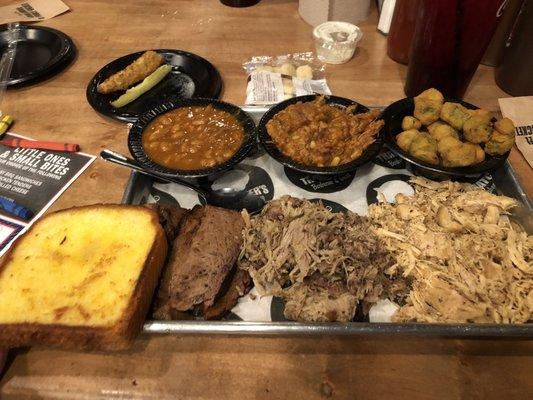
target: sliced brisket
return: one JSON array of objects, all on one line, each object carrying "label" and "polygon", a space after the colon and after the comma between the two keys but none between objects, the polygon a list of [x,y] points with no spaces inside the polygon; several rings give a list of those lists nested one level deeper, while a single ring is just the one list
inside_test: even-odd
[{"label": "sliced brisket", "polygon": [[171,254],[161,280],[154,317],[162,319],[178,311],[187,311],[196,305],[203,304],[204,309],[211,307],[226,277],[234,265],[239,254],[242,243],[242,232],[244,225],[243,219],[238,212],[211,206],[196,206],[191,212],[186,215],[181,224],[178,235],[173,243]]},{"label": "sliced brisket", "polygon": [[169,245],[173,242],[177,235],[183,218],[189,211],[188,209],[185,209],[175,205],[155,203],[151,203],[146,205],[147,207],[156,211],[159,217],[159,221],[163,228],[165,232]]}]

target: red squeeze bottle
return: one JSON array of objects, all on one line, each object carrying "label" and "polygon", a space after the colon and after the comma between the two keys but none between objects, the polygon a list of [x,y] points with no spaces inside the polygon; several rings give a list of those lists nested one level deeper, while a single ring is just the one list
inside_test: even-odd
[{"label": "red squeeze bottle", "polygon": [[462,99],[496,28],[508,0],[420,0],[419,14],[411,48],[405,90],[406,95],[410,97],[415,96],[427,89],[433,87],[439,90],[447,97]]},{"label": "red squeeze bottle", "polygon": [[387,55],[393,60],[399,63],[408,64],[409,58],[409,52],[416,25],[416,22],[419,11],[419,0],[397,0],[395,6],[390,29],[387,38]]}]

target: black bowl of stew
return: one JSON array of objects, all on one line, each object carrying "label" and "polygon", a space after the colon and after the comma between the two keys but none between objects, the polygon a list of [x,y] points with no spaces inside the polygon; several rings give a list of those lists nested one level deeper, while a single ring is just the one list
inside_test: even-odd
[{"label": "black bowl of stew", "polygon": [[193,98],[175,100],[160,105],[143,114],[133,125],[129,132],[128,142],[130,153],[146,170],[170,177],[195,178],[209,176],[229,169],[244,159],[256,144],[255,124],[248,114],[238,107],[232,104],[212,99]]},{"label": "black bowl of stew", "polygon": [[[371,161],[378,154],[381,149],[383,142],[379,129],[372,143],[362,151],[360,155],[350,161],[337,165],[325,165],[321,166],[303,162],[290,156],[286,151],[282,150],[269,133],[267,125],[277,115],[288,107],[300,103],[304,103],[313,102],[323,96],[326,105],[340,109],[354,115],[371,112],[369,108],[350,99],[334,96],[307,95],[292,98],[277,104],[267,111],[259,122],[257,129],[257,133],[259,141],[269,155],[286,167],[302,172],[317,175],[338,175],[353,172],[359,167]],[[309,150],[307,142],[298,145],[294,152],[306,151]],[[377,115],[376,119],[380,119],[379,115],[376,111]]]}]

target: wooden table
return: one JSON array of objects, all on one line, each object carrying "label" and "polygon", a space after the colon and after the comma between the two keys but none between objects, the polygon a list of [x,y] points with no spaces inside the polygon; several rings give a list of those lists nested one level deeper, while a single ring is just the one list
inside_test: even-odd
[{"label": "wooden table", "polygon": [[[230,398],[243,399],[328,398],[525,398],[533,393],[533,342],[526,340],[462,340],[449,338],[393,337],[313,338],[285,337],[281,338],[188,336],[178,337],[140,337],[133,350],[116,354],[67,352],[37,348],[17,352],[0,384],[0,398],[79,398],[128,397],[207,399]],[[254,55],[272,55],[313,50],[310,27],[298,16],[296,0],[265,0],[250,9],[233,9],[221,5],[218,0],[168,0],[110,2],[102,0],[67,0],[72,12],[42,23],[67,33],[74,39],[79,53],[75,62],[58,76],[37,85],[7,92],[3,109],[17,118],[14,131],[31,137],[80,143],[84,152],[96,154],[105,147],[127,153],[125,125],[102,117],[92,110],[85,99],[86,85],[97,70],[118,56],[149,48],[175,48],[190,51],[208,58],[220,71],[224,81],[223,99],[240,105],[244,102],[246,76],[240,64]],[[345,65],[327,67],[326,77],[334,94],[355,99],[366,105],[386,105],[404,96],[402,87],[406,72],[406,67],[395,63],[386,56],[386,39],[375,30],[377,18],[375,11],[361,26],[365,36],[354,59]],[[57,202],[53,209],[93,203],[120,201],[129,173],[126,169],[97,160]],[[497,98],[508,96],[494,85],[492,68],[480,66],[465,97],[467,101],[492,110],[498,110]],[[531,170],[516,150],[510,158],[531,198],[533,192]]]}]

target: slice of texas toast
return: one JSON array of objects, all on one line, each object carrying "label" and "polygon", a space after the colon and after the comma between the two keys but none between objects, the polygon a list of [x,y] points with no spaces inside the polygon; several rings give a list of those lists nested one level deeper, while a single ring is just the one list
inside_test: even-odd
[{"label": "slice of texas toast", "polygon": [[78,348],[119,349],[127,347],[140,330],[151,301],[167,251],[166,239],[155,212],[144,207],[117,205],[95,205],[64,210],[49,215],[38,221],[13,246],[0,264],[0,347],[11,347],[38,344],[56,345],[68,348]]}]

